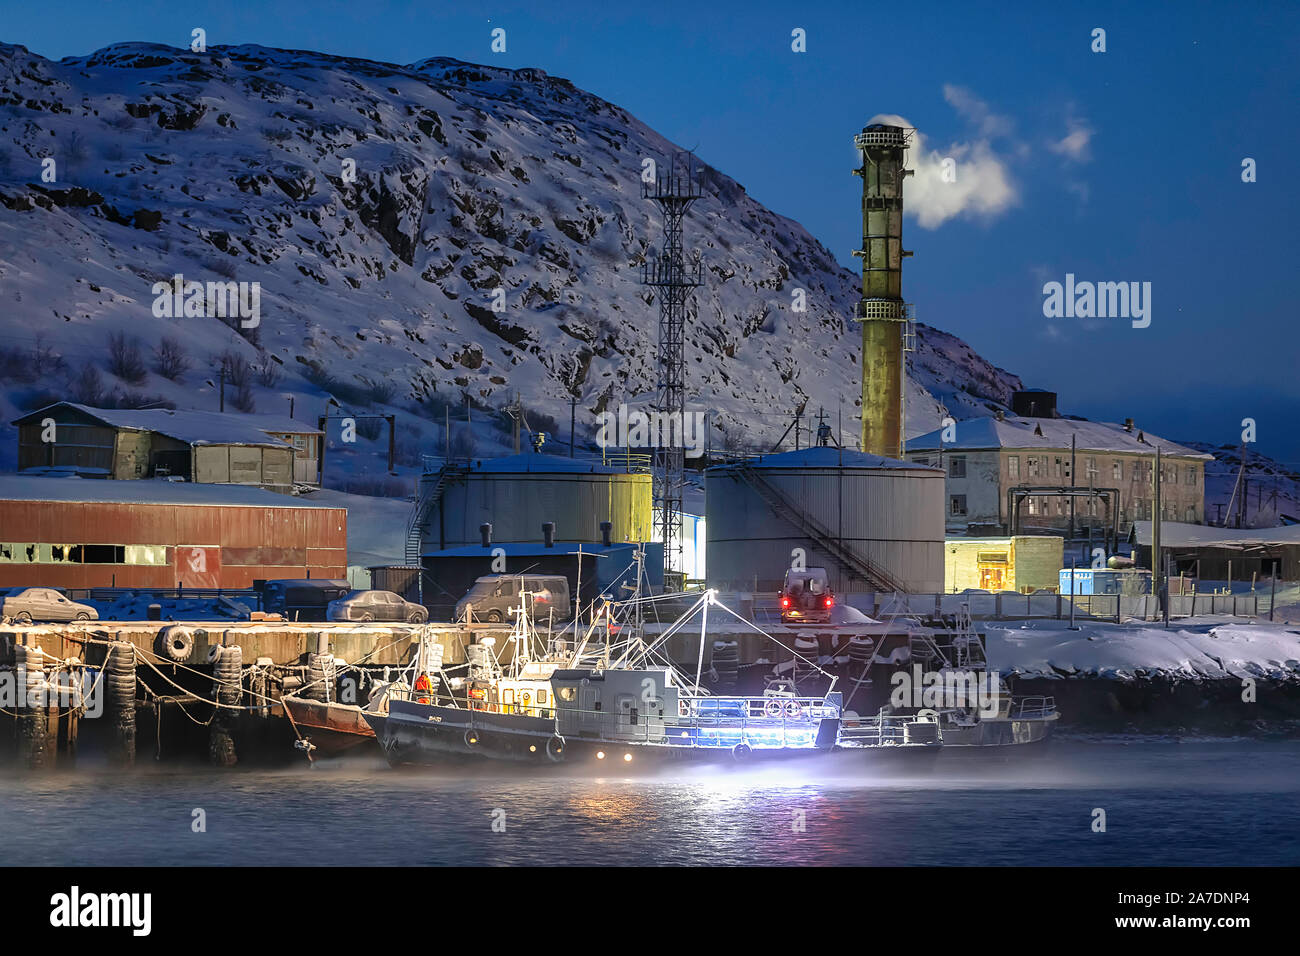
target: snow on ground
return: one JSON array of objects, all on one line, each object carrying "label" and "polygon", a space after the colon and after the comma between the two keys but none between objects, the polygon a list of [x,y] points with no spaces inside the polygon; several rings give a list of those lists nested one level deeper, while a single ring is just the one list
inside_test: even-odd
[{"label": "snow on ground", "polygon": [[363,567],[392,564],[405,564],[405,540],[407,524],[413,507],[412,500],[403,498],[384,498],[352,494],[327,489],[302,495],[303,500],[326,506],[348,508],[348,564]]},{"label": "snow on ground", "polygon": [[1120,624],[1086,621],[1075,632],[1059,621],[991,622],[987,623],[987,655],[991,664],[1006,674],[1014,673],[1027,677],[1093,676],[1124,681],[1153,676],[1195,680],[1241,678],[1300,679],[1300,629],[1264,624],[1224,623],[1224,618],[1193,618],[1171,623],[1171,627],[1133,621]]}]

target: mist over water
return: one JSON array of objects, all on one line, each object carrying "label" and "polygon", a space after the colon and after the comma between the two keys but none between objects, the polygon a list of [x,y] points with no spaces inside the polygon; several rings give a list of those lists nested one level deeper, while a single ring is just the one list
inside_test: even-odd
[{"label": "mist over water", "polygon": [[[45,777],[10,777],[1,784],[0,844],[5,865],[510,865],[525,864],[860,865],[1007,864],[1028,865],[1296,865],[1300,855],[1300,741],[1265,743],[1239,739],[1194,740],[1109,737],[1056,740],[1046,751],[1008,756],[947,751],[926,767],[900,760],[873,761],[853,754],[753,768],[691,766],[601,777],[528,771],[495,765],[428,772],[391,770],[378,759],[361,758],[280,771],[140,769],[130,776],[72,770]],[[1093,808],[1105,809],[1107,833],[1092,832]],[[195,808],[206,812],[206,833],[190,830]],[[503,809],[505,832],[491,826]]]}]

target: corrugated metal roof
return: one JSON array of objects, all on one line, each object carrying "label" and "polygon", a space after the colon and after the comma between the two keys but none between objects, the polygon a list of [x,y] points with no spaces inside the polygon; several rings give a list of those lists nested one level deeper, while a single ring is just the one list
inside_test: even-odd
[{"label": "corrugated metal roof", "polygon": [[13,421],[15,425],[35,421],[59,408],[72,408],[113,428],[140,431],[150,431],[193,445],[222,444],[288,447],[286,443],[271,437],[271,433],[321,434],[318,430],[302,422],[282,416],[266,415],[239,415],[226,413],[161,409],[103,409],[70,402],[58,402]]},{"label": "corrugated metal roof", "polygon": [[[829,446],[814,446],[809,448],[793,451],[763,455],[747,460],[748,465],[758,469],[799,468],[838,468],[903,469],[915,471],[938,470],[924,465],[848,449],[842,450]],[[708,470],[731,468],[733,464],[714,466]]]},{"label": "corrugated metal roof", "polygon": [[0,501],[50,501],[54,502],[242,506],[268,508],[303,508],[322,509],[330,506],[249,486],[177,482],[150,479],[124,480],[0,475]]},{"label": "corrugated metal roof", "polygon": [[1136,428],[1130,433],[1121,424],[1052,418],[1034,418],[1010,416],[1001,421],[989,416],[968,419],[955,423],[955,442],[942,442],[943,428],[906,441],[907,452],[934,450],[1035,449],[1070,449],[1072,436],[1076,439],[1078,451],[1106,451],[1154,455],[1158,445],[1164,455],[1210,460],[1214,457]]}]

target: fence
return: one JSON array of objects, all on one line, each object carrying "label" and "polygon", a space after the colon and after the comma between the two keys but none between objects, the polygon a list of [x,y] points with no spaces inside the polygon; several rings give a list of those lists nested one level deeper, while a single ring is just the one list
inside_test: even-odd
[{"label": "fence", "polygon": [[[954,617],[966,604],[973,619],[1069,619],[1072,599],[1076,618],[1120,621],[1131,618],[1153,620],[1161,617],[1159,601],[1155,595],[1075,595],[1052,593],[1021,594],[1008,592],[983,594],[964,593],[944,594],[904,594],[868,592],[843,595],[840,600],[878,619],[896,615],[914,615],[924,617]],[[1272,609],[1269,593],[1256,591],[1242,594],[1171,594],[1168,600],[1170,617],[1184,617],[1200,615],[1228,615],[1246,617],[1269,617]]]}]

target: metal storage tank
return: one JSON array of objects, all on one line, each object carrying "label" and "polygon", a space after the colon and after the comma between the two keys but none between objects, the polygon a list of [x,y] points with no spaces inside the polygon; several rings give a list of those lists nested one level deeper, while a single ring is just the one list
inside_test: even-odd
[{"label": "metal storage tank", "polygon": [[944,473],[941,469],[833,447],[817,447],[770,455],[706,469],[707,572],[710,585],[724,590],[779,590],[796,547],[806,550],[806,566],[826,567],[833,588],[840,592],[901,590],[913,593],[942,592],[944,575]]},{"label": "metal storage tank", "polygon": [[651,539],[652,479],[649,473],[630,472],[587,460],[527,453],[493,459],[479,459],[445,465],[440,471],[422,476],[416,512],[423,552],[481,544],[480,525],[492,524],[491,540],[503,542],[542,542],[542,523],[554,521],[556,541],[595,543],[602,541],[601,522],[610,521],[612,542],[647,541]]}]

